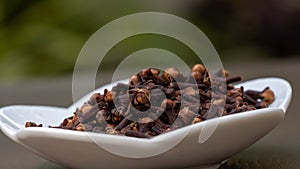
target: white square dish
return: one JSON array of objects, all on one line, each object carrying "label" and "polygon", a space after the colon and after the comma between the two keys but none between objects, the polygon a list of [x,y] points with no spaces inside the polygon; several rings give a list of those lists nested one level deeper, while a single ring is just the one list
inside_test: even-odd
[{"label": "white square dish", "polygon": [[[145,139],[76,131],[48,128],[47,125],[57,125],[65,118],[72,115],[72,109],[74,112],[74,105],[67,108],[62,108],[43,106],[21,106],[23,105],[10,106],[0,109],[0,126],[2,131],[11,139],[45,158],[70,168],[135,168],[184,168],[197,166],[208,167],[216,167],[223,161],[248,147],[264,136],[279,124],[283,119],[291,99],[292,91],[290,84],[285,80],[278,78],[263,78],[242,83],[236,86],[244,86],[245,90],[249,89],[260,90],[268,85],[274,91],[276,98],[274,102],[267,108],[230,115],[208,120],[178,129],[171,132],[160,135],[150,139]],[[28,121],[33,121],[44,124],[45,127],[39,128],[25,128],[24,125]],[[109,88],[113,85],[107,85],[96,90],[101,93],[105,88]],[[85,97],[78,101],[76,105],[83,103],[87,98]],[[185,135],[184,139],[180,139],[181,135]]]}]

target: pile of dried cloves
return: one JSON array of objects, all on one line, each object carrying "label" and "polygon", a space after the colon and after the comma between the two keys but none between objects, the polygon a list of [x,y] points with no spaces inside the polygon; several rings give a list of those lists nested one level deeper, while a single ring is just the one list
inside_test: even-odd
[{"label": "pile of dried cloves", "polygon": [[[225,70],[221,70],[216,73],[211,74],[202,64],[195,64],[189,75],[184,75],[174,67],[168,68],[164,71],[153,68],[148,68],[144,69],[137,74],[131,77],[128,84],[119,83],[110,90],[112,91],[105,90],[103,94],[99,93],[93,94],[87,102],[80,108],[75,111],[73,116],[67,118],[58,126],[49,126],[55,128],[102,133],[117,135],[123,135],[142,138],[148,138],[192,124],[216,117],[268,107],[275,99],[274,92],[267,87],[261,91],[247,90],[245,92],[243,87],[235,88],[232,83],[242,80],[241,76],[230,76],[229,72]],[[27,122],[25,127],[41,127],[33,122]]]}]

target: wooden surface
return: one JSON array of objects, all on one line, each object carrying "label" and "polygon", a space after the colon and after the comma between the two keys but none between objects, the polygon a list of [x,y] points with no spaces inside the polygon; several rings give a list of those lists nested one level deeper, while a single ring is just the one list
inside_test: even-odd
[{"label": "wooden surface", "polygon": [[[244,151],[231,158],[228,162],[220,167],[223,169],[264,169],[270,168],[290,169],[300,169],[300,112],[296,111],[300,108],[299,92],[300,84],[300,59],[295,57],[290,59],[278,60],[249,61],[232,63],[224,63],[224,67],[232,72],[232,74],[242,74],[245,80],[261,77],[268,77],[272,76],[285,78],[292,84],[293,90],[293,98],[285,119],[282,123],[270,133],[262,139]],[[8,83],[0,82],[0,106],[20,104],[38,105],[65,106],[72,104],[72,96],[71,92],[72,82],[72,75],[64,75],[66,76],[31,79],[15,83]],[[31,169],[35,168],[40,169],[59,169],[63,167],[46,160],[32,153],[21,146],[8,139],[1,131],[0,134],[0,169]],[[109,82],[109,72],[106,76],[102,77],[102,82]]]}]

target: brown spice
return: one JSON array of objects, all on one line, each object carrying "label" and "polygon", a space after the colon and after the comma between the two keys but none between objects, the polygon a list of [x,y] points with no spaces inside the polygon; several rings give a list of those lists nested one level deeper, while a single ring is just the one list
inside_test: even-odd
[{"label": "brown spice", "polygon": [[[196,64],[189,75],[185,76],[179,72],[176,68],[172,67],[163,71],[153,68],[146,68],[131,77],[128,84],[119,83],[110,90],[112,91],[104,90],[104,94],[98,93],[93,94],[90,98],[81,108],[76,110],[73,116],[64,119],[62,123],[58,126],[49,126],[55,128],[102,133],[117,135],[123,135],[141,138],[148,138],[171,131],[178,128],[188,125],[198,123],[205,120],[221,116],[233,114],[267,107],[274,101],[275,97],[274,92],[268,87],[261,91],[256,91],[252,90],[244,91],[243,87],[236,88],[231,84],[242,80],[241,76],[231,76],[227,70],[221,70],[215,74],[209,74],[208,70],[201,64]],[[42,127],[32,122],[27,122],[24,127]],[[225,88],[219,84],[226,83]],[[216,86],[212,90],[212,84]],[[222,93],[225,93],[225,97]]]}]

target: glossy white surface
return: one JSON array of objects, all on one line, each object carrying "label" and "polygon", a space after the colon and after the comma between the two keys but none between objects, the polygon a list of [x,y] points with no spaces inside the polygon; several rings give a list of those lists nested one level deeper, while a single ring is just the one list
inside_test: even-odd
[{"label": "glossy white surface", "polygon": [[[269,108],[252,111],[226,116],[216,119],[209,120],[193,125],[189,126],[149,139],[141,139],[129,137],[90,133],[48,128],[24,128],[25,121],[34,121],[45,125],[58,125],[64,118],[72,115],[73,105],[68,108],[63,108],[36,106],[10,106],[0,109],[1,129],[8,137],[30,149],[32,151],[48,159],[71,168],[167,168],[183,168],[197,166],[208,166],[212,164],[218,164],[246,148],[268,133],[283,119],[291,99],[292,90],[290,85],[287,81],[277,78],[264,78],[246,82],[241,84],[247,89],[255,89],[260,90],[269,85],[275,93],[276,98],[275,102],[271,104]],[[115,152],[123,148],[122,152],[142,152],[153,151],[164,148],[181,134],[188,132],[186,137],[175,147],[165,153],[154,156],[142,158],[131,158],[120,156],[105,150],[96,144],[107,145],[116,148]],[[217,122],[219,123],[213,134],[208,140],[203,143],[199,143],[199,136],[205,125],[213,124]],[[78,101],[78,105],[81,105],[83,101],[88,99],[84,98]],[[99,91],[112,86],[112,85],[100,87]]]}]

